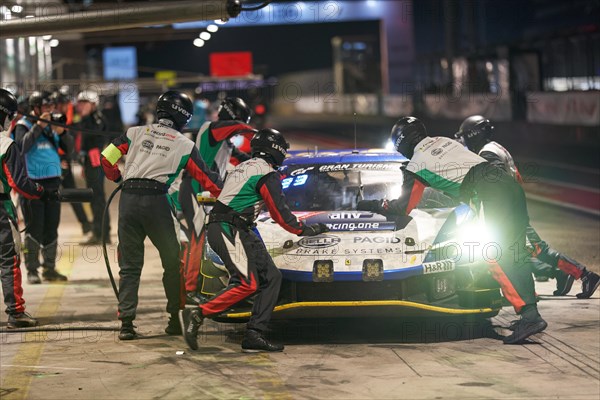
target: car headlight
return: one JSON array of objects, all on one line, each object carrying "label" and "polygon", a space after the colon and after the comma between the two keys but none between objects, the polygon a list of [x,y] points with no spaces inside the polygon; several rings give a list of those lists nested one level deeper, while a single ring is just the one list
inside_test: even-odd
[{"label": "car headlight", "polygon": [[458,237],[459,242],[462,246],[465,243],[476,243],[483,244],[490,243],[493,239],[493,235],[492,235],[489,227],[482,222],[478,220],[474,220],[464,224],[459,228]]},{"label": "car headlight", "polygon": [[363,281],[382,281],[384,278],[383,261],[380,259],[365,259],[363,262],[363,268],[362,275]]},{"label": "car headlight", "polygon": [[332,260],[318,260],[313,262],[313,282],[333,282],[334,278],[334,269]]}]

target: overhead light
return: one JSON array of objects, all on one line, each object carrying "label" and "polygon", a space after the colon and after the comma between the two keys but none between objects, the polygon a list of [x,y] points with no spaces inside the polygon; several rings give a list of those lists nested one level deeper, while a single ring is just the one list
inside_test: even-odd
[{"label": "overhead light", "polygon": [[11,9],[12,12],[17,13],[21,13],[23,11],[23,7],[19,5],[13,5]]},{"label": "overhead light", "polygon": [[28,15],[24,17],[28,19],[30,18],[34,18],[34,16],[32,15]]},{"label": "overhead light", "polygon": [[57,39],[52,39],[51,41],[50,39],[49,45],[52,47],[57,47],[59,44],[59,40]]},{"label": "overhead light", "polygon": [[203,47],[205,45],[205,41],[199,38],[196,38],[193,42],[194,46],[199,47]]},{"label": "overhead light", "polygon": [[49,40],[52,39],[52,35],[45,35],[41,37],[45,40]]},{"label": "overhead light", "polygon": [[218,26],[214,24],[211,24],[206,28],[208,32],[214,33],[218,31],[219,27]]},{"label": "overhead light", "polygon": [[228,22],[221,19],[217,19],[219,20],[214,20],[215,23],[219,25],[227,24],[225,23]]},{"label": "overhead light", "polygon": [[209,40],[211,38],[211,34],[207,32],[203,32],[199,34],[200,39],[201,39],[205,41]]}]

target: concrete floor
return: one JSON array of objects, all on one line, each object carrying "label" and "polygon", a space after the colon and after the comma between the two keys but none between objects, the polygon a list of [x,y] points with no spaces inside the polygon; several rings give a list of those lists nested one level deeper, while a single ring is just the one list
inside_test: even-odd
[{"label": "concrete floor", "polygon": [[[189,351],[181,337],[169,337],[163,331],[167,321],[159,260],[155,249],[148,243],[140,293],[137,325],[143,339],[119,343],[116,331],[71,331],[40,333],[0,333],[0,398],[5,399],[263,399],[480,399],[600,399],[600,293],[588,300],[575,299],[580,284],[575,284],[570,296],[559,298],[547,297],[553,291],[553,282],[536,284],[542,299],[538,307],[550,326],[529,345],[503,346],[497,335],[509,333],[497,327],[507,325],[515,316],[508,307],[490,322],[473,325],[467,321],[427,321],[335,320],[276,323],[270,335],[286,344],[285,352],[275,354],[246,355],[239,351],[244,326],[206,321],[199,338],[200,351]],[[61,254],[58,269],[70,277],[67,284],[24,285],[28,309],[44,326],[118,328],[115,299],[109,283],[99,247],[82,248],[76,244],[82,237],[71,210],[65,205],[60,231]],[[546,240],[594,269],[600,271],[600,220],[532,202],[530,209],[533,225]],[[110,250],[113,272],[117,272],[115,245]],[[6,316],[1,314],[0,327],[5,328]]]}]

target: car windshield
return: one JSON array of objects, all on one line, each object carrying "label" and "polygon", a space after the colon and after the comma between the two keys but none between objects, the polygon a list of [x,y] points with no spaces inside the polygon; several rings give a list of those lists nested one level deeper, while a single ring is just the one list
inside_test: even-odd
[{"label": "car windshield", "polygon": [[[320,211],[343,210],[355,210],[358,201],[362,199],[367,200],[396,199],[401,195],[403,176],[401,169],[401,163],[387,162],[385,163],[339,164],[323,164],[291,166],[284,171],[282,185],[289,206],[292,211]],[[427,208],[450,207],[455,203],[446,196],[434,190],[426,190],[418,208]]]}]

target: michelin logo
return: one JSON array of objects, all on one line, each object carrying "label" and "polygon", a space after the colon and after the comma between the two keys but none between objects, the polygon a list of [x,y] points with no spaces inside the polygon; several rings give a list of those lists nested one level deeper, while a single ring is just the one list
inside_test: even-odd
[{"label": "michelin logo", "polygon": [[455,263],[449,259],[444,261],[433,262],[427,263],[423,263],[423,274],[429,274],[445,272],[452,271],[455,269]]}]

